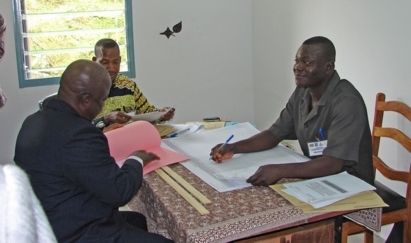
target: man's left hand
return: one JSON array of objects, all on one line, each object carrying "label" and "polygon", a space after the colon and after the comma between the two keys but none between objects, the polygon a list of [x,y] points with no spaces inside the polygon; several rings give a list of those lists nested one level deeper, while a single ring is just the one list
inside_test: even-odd
[{"label": "man's left hand", "polygon": [[245,181],[248,183],[250,183],[255,186],[266,186],[274,184],[283,178],[279,167],[278,165],[270,164],[271,165],[266,165],[260,166],[258,170],[255,173],[255,174],[250,177]]},{"label": "man's left hand", "polygon": [[174,116],[175,108],[165,107],[160,110],[163,112],[168,110],[169,111],[158,119],[161,121],[167,121],[171,120]]}]

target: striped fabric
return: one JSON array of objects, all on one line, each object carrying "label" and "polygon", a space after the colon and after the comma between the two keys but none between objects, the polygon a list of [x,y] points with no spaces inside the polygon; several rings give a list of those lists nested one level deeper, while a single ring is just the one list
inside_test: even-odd
[{"label": "striped fabric", "polygon": [[[5,31],[6,27],[3,16],[0,13],[0,60],[4,54],[4,46],[3,35]],[[0,87],[0,108],[2,108],[5,104],[7,99],[5,94]]]},{"label": "striped fabric", "polygon": [[6,29],[6,25],[3,17],[0,13],[0,60],[4,54],[5,50],[4,49],[4,45],[3,36]]}]

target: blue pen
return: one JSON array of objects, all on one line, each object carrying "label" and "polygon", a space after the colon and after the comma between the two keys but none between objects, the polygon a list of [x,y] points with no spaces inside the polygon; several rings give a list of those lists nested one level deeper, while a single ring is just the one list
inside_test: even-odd
[{"label": "blue pen", "polygon": [[325,137],[324,132],[322,128],[319,129],[319,134],[321,138],[321,140],[325,140]]},{"label": "blue pen", "polygon": [[170,138],[175,137],[179,136],[178,135],[178,133],[173,133],[169,135]]},{"label": "blue pen", "polygon": [[186,131],[190,130],[189,126],[188,128],[186,128],[180,131],[176,132],[173,133],[169,135],[170,138],[175,137],[176,137],[180,134]]},{"label": "blue pen", "polygon": [[[219,148],[219,150],[228,143],[229,143],[234,136],[235,135],[231,135]],[[212,156],[210,156],[209,160],[213,159],[212,158]]]}]

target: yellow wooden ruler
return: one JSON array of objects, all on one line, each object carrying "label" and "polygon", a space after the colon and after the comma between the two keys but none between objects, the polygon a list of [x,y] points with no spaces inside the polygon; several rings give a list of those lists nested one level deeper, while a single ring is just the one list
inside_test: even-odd
[{"label": "yellow wooden ruler", "polygon": [[188,202],[202,215],[210,214],[208,213],[210,212],[193,197],[183,188],[167,174],[161,169],[158,169],[154,171],[165,181],[174,189]]}]

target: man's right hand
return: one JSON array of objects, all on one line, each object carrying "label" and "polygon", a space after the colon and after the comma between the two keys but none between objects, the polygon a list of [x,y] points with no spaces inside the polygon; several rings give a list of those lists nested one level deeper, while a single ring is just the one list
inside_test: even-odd
[{"label": "man's right hand", "polygon": [[139,150],[134,152],[129,156],[134,156],[138,157],[143,160],[143,166],[145,166],[150,163],[150,162],[154,160],[158,160],[160,159],[156,154],[149,152],[147,152],[143,150]]},{"label": "man's right hand", "polygon": [[221,145],[223,144],[218,144],[211,149],[210,155],[212,159],[213,160],[218,163],[220,163],[224,160],[226,160],[232,158],[234,154],[234,145],[232,144],[225,144],[221,149]]},{"label": "man's right hand", "polygon": [[119,111],[113,111],[115,112],[111,112],[103,116],[103,122],[107,125],[113,124],[114,123],[118,123],[123,124],[127,122],[131,119],[131,118],[132,117],[123,112]]}]

